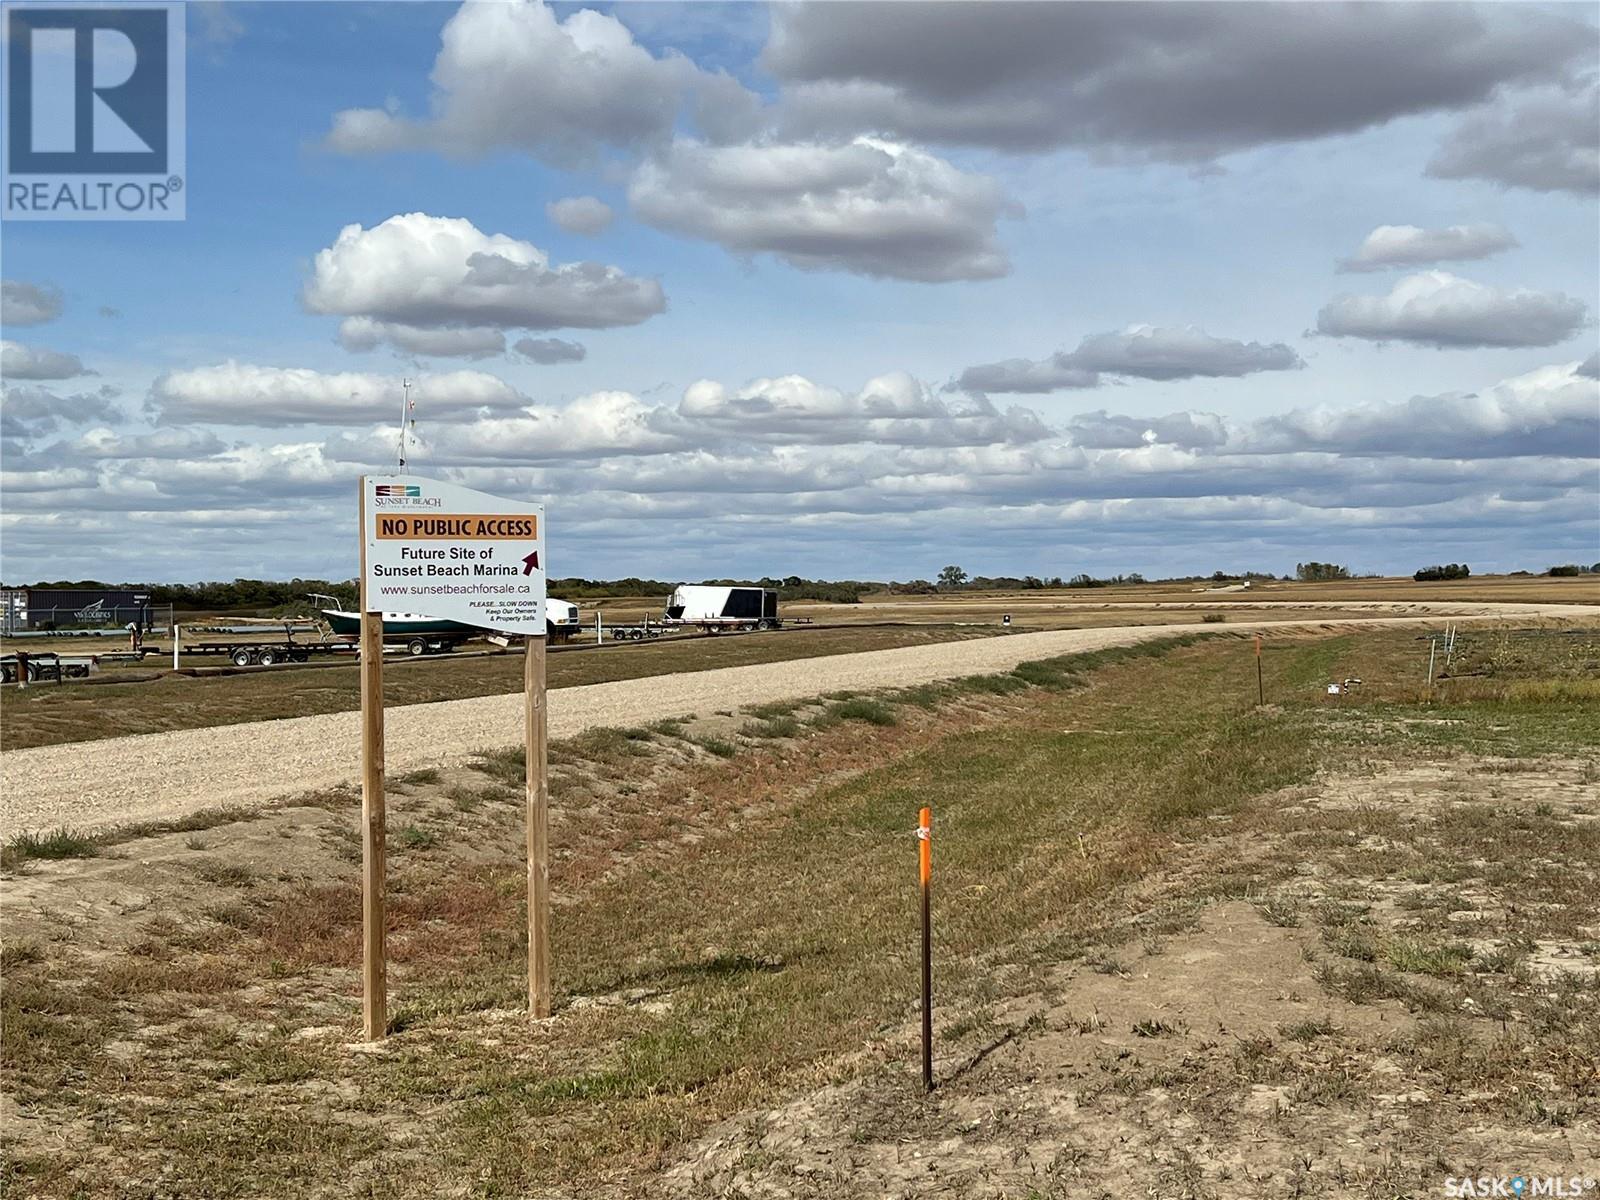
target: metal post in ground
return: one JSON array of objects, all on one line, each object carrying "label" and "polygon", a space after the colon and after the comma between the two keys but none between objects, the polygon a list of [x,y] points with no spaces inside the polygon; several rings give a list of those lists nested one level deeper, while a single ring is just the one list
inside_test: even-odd
[{"label": "metal post in ground", "polygon": [[1430,652],[1426,685],[1426,694],[1430,699],[1434,676],[1435,656],[1437,648],[1437,638],[1430,638]]}]

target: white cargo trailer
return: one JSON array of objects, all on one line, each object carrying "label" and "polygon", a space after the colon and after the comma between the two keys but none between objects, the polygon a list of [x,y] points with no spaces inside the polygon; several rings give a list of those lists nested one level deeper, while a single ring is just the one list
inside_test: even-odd
[{"label": "white cargo trailer", "polygon": [[781,623],[777,607],[777,593],[771,589],[749,586],[685,585],[677,587],[668,599],[662,623],[668,625],[695,626],[714,633],[726,629],[778,628]]}]

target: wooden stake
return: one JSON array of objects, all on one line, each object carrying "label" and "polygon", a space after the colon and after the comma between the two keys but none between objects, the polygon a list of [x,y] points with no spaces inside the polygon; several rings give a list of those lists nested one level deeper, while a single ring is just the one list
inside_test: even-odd
[{"label": "wooden stake", "polygon": [[360,683],[362,724],[363,917],[363,1016],[366,1040],[379,1041],[387,1034],[386,955],[385,948],[386,807],[384,772],[384,714],[382,685],[383,613],[363,611],[361,619],[360,652]]},{"label": "wooden stake", "polygon": [[547,719],[546,696],[546,638],[528,635],[525,640],[525,688],[526,708],[525,753],[528,920],[528,996],[530,1013],[535,1019],[549,1017],[551,1010],[549,927],[548,825]]},{"label": "wooden stake", "polygon": [[931,918],[931,808],[925,806],[920,810],[917,834],[919,841],[919,869],[921,912],[921,983],[922,1005],[922,1073],[925,1090],[931,1092],[934,1087],[932,1047],[933,1029],[932,1025]]},{"label": "wooden stake", "polygon": [[379,1041],[387,1035],[385,919],[386,864],[386,803],[384,773],[384,715],[382,681],[383,622],[381,611],[370,611],[367,592],[366,481],[364,475],[359,482],[360,577],[359,600],[361,615],[359,648],[362,731],[363,952],[363,1025],[366,1041]]}]

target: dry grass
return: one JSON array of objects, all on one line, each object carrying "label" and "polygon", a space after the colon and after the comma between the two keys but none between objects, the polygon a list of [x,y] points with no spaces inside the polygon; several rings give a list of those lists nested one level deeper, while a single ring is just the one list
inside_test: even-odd
[{"label": "dry grass", "polygon": [[[358,668],[354,665],[306,670],[285,669],[215,677],[166,676],[146,683],[33,688],[8,694],[0,718],[0,744],[7,750],[143,733],[356,710],[359,706]],[[694,670],[808,658],[999,635],[1002,629],[925,626],[913,628],[794,629],[783,632],[610,645],[598,650],[556,651],[549,656],[548,685],[559,688]],[[520,692],[523,686],[523,656],[509,653],[466,659],[394,659],[385,673],[386,705],[393,706]]]},{"label": "dry grass", "polygon": [[[552,752],[552,842],[557,1018],[541,1027],[524,1019],[520,753],[483,754],[475,771],[407,783],[391,799],[392,1038],[380,1053],[354,1054],[360,895],[354,865],[293,881],[225,871],[231,827],[214,827],[183,913],[134,915],[140,948],[107,956],[78,934],[6,945],[5,1090],[52,1131],[95,1131],[98,1153],[48,1154],[27,1139],[13,1145],[7,1182],[23,1195],[109,1195],[160,1171],[173,1193],[309,1195],[331,1187],[392,1196],[592,1191],[598,1179],[631,1180],[656,1195],[655,1171],[711,1123],[896,1059],[914,1002],[914,810],[934,806],[943,1037],[1018,1040],[987,1014],[1010,995],[1038,992],[1063,962],[1115,983],[1220,897],[1245,897],[1283,935],[1304,937],[1331,996],[1408,1007],[1424,1021],[1399,1050],[1408,1081],[1437,1089],[1476,1071],[1496,1094],[1496,1119],[1537,1127],[1593,1102],[1595,987],[1534,972],[1537,947],[1594,926],[1600,887],[1573,884],[1600,859],[1595,830],[1559,793],[1546,808],[1476,792],[1419,811],[1282,799],[1315,788],[1319,771],[1526,747],[1528,755],[1593,756],[1595,709],[1560,695],[1407,699],[1415,641],[1393,634],[1268,645],[1269,708],[1256,711],[1250,646],[1226,639],[1033,664],[1000,676],[636,730],[597,731]],[[1156,1059],[1106,1061],[1086,1114],[1162,1089],[1223,1130],[1251,1085],[1283,1086],[1293,1103],[1344,1113],[1375,1087],[1341,1024],[1312,1013],[1262,1041],[1193,1059],[1161,1057],[1196,1034],[1157,1015],[1118,1028]],[[349,847],[349,798],[302,810],[331,847]],[[916,1127],[915,1108],[862,1116],[863,1138]],[[1323,681],[1358,674],[1368,683],[1342,707],[1323,699]],[[1480,1012],[1524,1014],[1499,1041],[1466,1000]],[[1422,896],[1412,908],[1372,896]],[[1492,894],[1463,898],[1469,879]]]}]

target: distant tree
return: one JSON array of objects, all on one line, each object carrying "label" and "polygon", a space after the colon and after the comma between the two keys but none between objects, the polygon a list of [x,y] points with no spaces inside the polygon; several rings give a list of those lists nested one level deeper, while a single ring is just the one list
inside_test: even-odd
[{"label": "distant tree", "polygon": [[1085,573],[1081,573],[1072,577],[1067,583],[1066,587],[1079,589],[1088,588],[1095,588],[1104,586],[1103,582]]},{"label": "distant tree", "polygon": [[1464,579],[1470,577],[1470,567],[1466,564],[1451,563],[1451,564],[1428,566],[1415,571],[1413,578],[1417,581],[1435,581]]},{"label": "distant tree", "polygon": [[1587,569],[1577,564],[1561,564],[1563,565],[1552,566],[1546,574],[1553,577],[1564,577],[1577,576],[1588,573]]},{"label": "distant tree", "polygon": [[1351,574],[1347,568],[1338,564],[1312,561],[1296,564],[1296,579],[1305,582],[1319,582],[1349,579]]},{"label": "distant tree", "polygon": [[962,586],[968,581],[968,576],[965,570],[956,565],[948,565],[941,570],[938,577],[938,586],[943,589],[954,589]]}]

